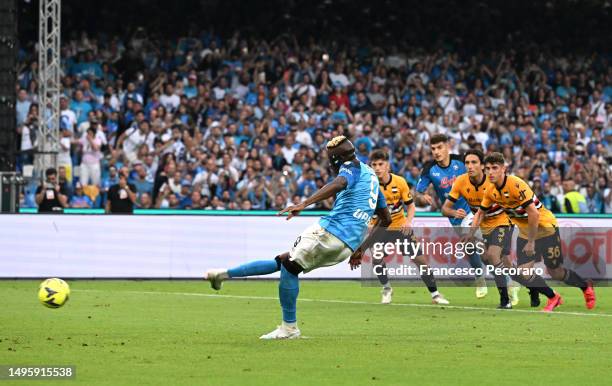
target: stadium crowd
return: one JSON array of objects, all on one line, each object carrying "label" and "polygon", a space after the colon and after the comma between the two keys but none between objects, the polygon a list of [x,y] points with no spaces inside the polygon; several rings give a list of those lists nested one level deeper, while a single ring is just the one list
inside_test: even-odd
[{"label": "stadium crowd", "polygon": [[[306,198],[331,179],[325,148],[327,139],[343,133],[355,143],[359,159],[367,163],[370,151],[382,147],[390,153],[393,172],[404,176],[412,187],[416,184],[423,164],[431,159],[427,139],[437,132],[449,136],[455,154],[471,148],[502,152],[510,162],[509,171],[529,181],[541,201],[553,212],[612,213],[612,67],[605,55],[553,54],[536,46],[528,50],[493,50],[468,54],[451,49],[402,51],[365,44],[350,46],[299,41],[292,34],[265,40],[235,33],[225,40],[209,30],[175,40],[152,40],[143,28],[124,38],[99,39],[83,33],[64,42],[62,50],[61,144],[58,177],[70,207],[104,207],[108,190],[124,174],[136,190],[136,208],[277,210]],[[37,120],[37,64],[33,50],[19,53],[22,66],[18,81],[17,125],[21,140],[20,168],[32,164]],[[35,207],[35,187],[25,187],[20,206]],[[440,202],[421,211],[439,211]],[[574,205],[564,205],[569,194]],[[330,201],[318,209],[331,208]]]}]

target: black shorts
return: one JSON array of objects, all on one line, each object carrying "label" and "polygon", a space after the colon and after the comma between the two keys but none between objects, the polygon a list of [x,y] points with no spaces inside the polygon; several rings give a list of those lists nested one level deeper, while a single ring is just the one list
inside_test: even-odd
[{"label": "black shorts", "polygon": [[521,265],[532,261],[539,262],[543,259],[546,267],[552,269],[562,266],[563,262],[563,256],[561,248],[561,242],[558,228],[555,228],[555,234],[535,240],[535,254],[532,256],[527,256],[523,251],[523,249],[527,243],[527,240],[519,237],[517,240],[517,265]]},{"label": "black shorts", "polygon": [[501,256],[505,256],[510,254],[511,250],[513,227],[511,226],[500,226],[495,228],[488,234],[484,236],[485,243],[487,248],[490,246],[497,246],[502,248]]},{"label": "black shorts", "polygon": [[[401,244],[400,248],[404,249],[403,245],[405,240],[407,241],[407,250],[401,252],[408,252],[403,256],[413,258],[422,255],[423,248],[420,244],[416,250],[412,247],[414,242],[415,246],[418,241],[416,237],[413,233],[411,235],[407,236],[399,230],[385,230],[383,235],[375,241],[375,243],[379,242],[388,243],[396,243],[397,240]],[[396,249],[394,249],[394,253],[397,253]],[[388,255],[384,252],[385,257]]]}]

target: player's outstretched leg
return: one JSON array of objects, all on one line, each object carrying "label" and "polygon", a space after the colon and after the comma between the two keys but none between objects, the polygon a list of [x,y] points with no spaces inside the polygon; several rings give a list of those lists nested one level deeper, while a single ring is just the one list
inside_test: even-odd
[{"label": "player's outstretched leg", "polygon": [[281,274],[279,284],[279,298],[282,310],[282,324],[270,333],[261,336],[260,339],[266,340],[281,339],[294,339],[299,338],[301,334],[297,324],[296,309],[297,299],[299,292],[299,285],[298,270],[295,273],[289,272],[285,266],[281,266]]},{"label": "player's outstretched leg", "polygon": [[483,258],[488,264],[494,266],[493,274],[495,283],[499,293],[500,298],[500,302],[497,308],[502,309],[511,309],[512,305],[510,300],[508,288],[508,279],[505,275],[497,274],[504,268],[505,264],[502,260],[501,257],[503,250],[502,246],[493,243],[490,239],[494,239],[495,243],[499,237],[497,236],[497,232],[490,233],[492,234],[487,235],[488,239],[487,243],[489,244]]},{"label": "player's outstretched leg", "polygon": [[560,295],[551,289],[543,278],[538,275],[534,274],[526,278],[524,277],[521,278],[526,280],[524,285],[532,291],[536,290],[544,295],[548,298],[547,305],[541,311],[547,312],[551,312],[558,306],[563,304],[563,300]]},{"label": "player's outstretched leg", "polygon": [[[506,275],[505,278],[509,296],[510,302],[513,307],[518,305],[520,300],[519,295],[520,290],[521,286],[517,281],[512,280],[511,276]],[[505,263],[504,266],[506,266]]]},{"label": "player's outstretched leg", "polygon": [[514,281],[509,277],[511,276],[506,276],[506,280],[508,288],[508,291],[512,307],[517,306],[520,300],[519,296],[520,288],[520,284]]},{"label": "player's outstretched leg", "polygon": [[[510,301],[508,290],[508,285],[507,276],[503,275],[494,274],[494,280],[500,296],[500,303],[498,308],[503,309],[511,309],[512,305]],[[502,269],[504,266],[503,262],[499,261],[493,266],[497,269]]]},{"label": "player's outstretched leg", "polygon": [[432,303],[442,305],[446,305],[451,304],[438,290],[434,275],[430,273],[421,274],[421,278],[427,287],[432,299]]},{"label": "player's outstretched leg", "polygon": [[446,305],[451,304],[438,290],[436,281],[435,276],[431,273],[427,264],[426,263],[426,257],[423,255],[419,255],[412,261],[418,266],[421,273],[420,277],[430,293],[432,299],[432,303],[442,305]]},{"label": "player's outstretched leg", "polygon": [[[488,290],[485,279],[484,274],[475,278],[476,282],[476,298],[483,298],[487,296]],[[471,268],[480,268],[484,270],[484,266],[482,262],[481,258],[479,254],[474,253],[468,256]]]},{"label": "player's outstretched leg", "polygon": [[529,292],[530,297],[531,307],[540,307],[540,300],[539,296],[540,292],[537,288],[531,287],[531,283],[525,278],[520,275],[510,275],[511,279],[515,282],[527,288]]},{"label": "player's outstretched leg", "polygon": [[[521,284],[512,279],[511,276],[507,276],[508,291],[512,307],[519,305],[519,296],[520,288]],[[505,252],[501,252],[505,254],[501,257],[505,267],[514,267],[511,259],[509,253]],[[539,302],[538,304],[535,306],[539,306]],[[537,292],[536,295],[537,297]],[[539,301],[539,296],[538,299]]]},{"label": "player's outstretched leg", "polygon": [[585,303],[587,309],[594,309],[596,301],[595,293],[593,287],[592,282],[585,280],[574,271],[563,267],[557,267],[559,268],[549,269],[550,274],[554,279],[561,280],[566,284],[570,286],[580,288],[584,295]]},{"label": "player's outstretched leg", "polygon": [[280,260],[278,257],[273,260],[262,260],[254,261],[229,269],[211,269],[206,272],[203,278],[211,283],[211,287],[216,290],[220,290],[222,286],[222,282],[228,278],[237,277],[243,277],[264,275],[276,272],[280,269]]},{"label": "player's outstretched leg", "polygon": [[393,290],[389,281],[388,276],[386,272],[386,264],[384,259],[374,259],[373,262],[374,272],[376,272],[377,277],[383,288],[381,292],[382,296],[381,301],[382,304],[389,304],[392,302],[392,298]]}]

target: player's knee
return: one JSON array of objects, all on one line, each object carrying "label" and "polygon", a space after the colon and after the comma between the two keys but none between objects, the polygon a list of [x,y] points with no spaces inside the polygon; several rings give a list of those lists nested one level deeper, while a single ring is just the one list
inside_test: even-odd
[{"label": "player's knee", "polygon": [[510,255],[505,255],[502,257],[502,261],[504,264],[504,266],[508,267],[512,267],[512,261]]},{"label": "player's knee", "polygon": [[535,280],[535,275],[531,274],[523,274],[519,276],[524,280],[528,282],[532,282],[530,281]]},{"label": "player's knee", "polygon": [[483,258],[487,264],[493,265],[495,266],[499,265],[502,262],[498,254],[489,252],[488,252],[484,254]]},{"label": "player's knee", "polygon": [[547,268],[548,272],[553,279],[556,280],[563,280],[565,276],[565,269],[562,267],[558,267],[556,268]]},{"label": "player's knee", "polygon": [[412,259],[412,262],[416,265],[420,267],[423,266],[427,266],[428,262],[427,263],[427,258],[423,255],[419,255]]},{"label": "player's knee", "polygon": [[491,253],[487,251],[483,254],[481,256],[482,261],[488,264],[491,264],[492,258],[492,253]]},{"label": "player's knee", "polygon": [[275,257],[275,260],[277,264],[277,268],[279,271],[284,260],[289,260],[289,252],[285,252],[287,253],[284,253]]},{"label": "player's knee", "polygon": [[297,263],[296,262],[289,259],[289,256],[287,252],[287,256],[285,258],[281,258],[279,259],[281,263],[286,270],[290,273],[297,276],[298,275],[303,271],[303,267],[302,267]]}]

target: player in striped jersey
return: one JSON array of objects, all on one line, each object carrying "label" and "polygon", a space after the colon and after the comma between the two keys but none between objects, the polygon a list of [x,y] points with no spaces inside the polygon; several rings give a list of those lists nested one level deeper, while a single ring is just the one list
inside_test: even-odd
[{"label": "player in striped jersey", "polygon": [[[505,159],[501,153],[492,153],[485,158],[485,168],[490,180],[495,188],[486,191],[477,214],[474,218],[472,232],[479,225],[485,214],[492,206],[496,204],[504,208],[510,219],[519,229],[519,236],[517,240],[517,265],[521,268],[530,268],[534,266],[535,262],[543,260],[552,278],[581,289],[583,293],[587,309],[592,309],[595,305],[595,294],[591,283],[584,280],[574,271],[563,267],[563,259],[560,236],[555,216],[540,202],[526,182],[516,176],[506,175]],[[549,299],[543,311],[550,312],[563,303],[561,296],[550,288],[541,276],[534,274],[523,278],[529,282],[529,287],[535,288]]]},{"label": "player in striped jersey", "polygon": [[[417,242],[411,227],[416,209],[409,186],[403,177],[390,173],[389,168],[389,156],[384,150],[374,150],[370,156],[370,163],[379,180],[379,185],[391,214],[391,223],[387,229],[384,239],[376,241],[394,242],[408,238],[410,241]],[[376,275],[383,286],[381,302],[385,304],[392,303],[392,289],[387,274],[383,271],[386,267],[384,258],[377,260],[373,259],[373,267],[381,267],[375,271],[382,273]],[[449,304],[448,300],[438,291],[434,275],[427,273],[420,276],[430,292],[433,304]],[[410,250],[410,256],[416,265],[427,267],[426,259],[419,250]],[[377,224],[377,219],[373,217],[372,225]]]},{"label": "player in striped jersey", "polygon": [[[468,172],[456,178],[441,210],[443,215],[452,218],[457,216],[457,210],[453,208],[454,203],[461,198],[466,200],[472,213],[477,213],[486,189],[494,189],[492,183],[488,181],[484,172],[484,155],[480,150],[470,149],[465,153],[463,161]],[[508,262],[509,260],[512,231],[512,225],[507,215],[499,205],[492,205],[490,209],[486,212],[480,228],[486,244],[486,251],[483,257],[487,263],[497,268],[504,268],[503,255]],[[513,297],[512,302],[508,294],[507,278],[503,275],[493,275],[500,295],[500,304],[498,308],[505,309],[511,309],[513,305],[518,304],[518,286],[512,286]]]}]

